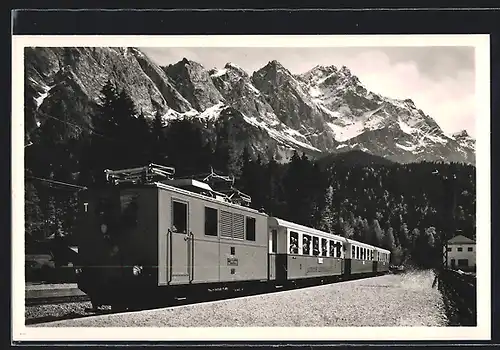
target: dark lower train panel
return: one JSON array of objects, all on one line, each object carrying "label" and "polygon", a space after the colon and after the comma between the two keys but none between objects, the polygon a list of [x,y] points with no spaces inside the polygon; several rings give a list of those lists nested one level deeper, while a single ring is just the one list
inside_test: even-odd
[{"label": "dark lower train panel", "polygon": [[276,285],[283,286],[298,286],[304,284],[311,285],[371,276],[388,272],[388,263],[356,260],[282,254],[268,254],[268,279],[202,283],[192,283],[173,285],[158,286],[158,276],[153,271],[137,276],[133,276],[130,268],[117,267],[112,269],[92,268],[87,268],[79,275],[78,287],[91,297],[93,304],[105,305],[144,301],[148,302],[148,299],[162,300],[187,294],[205,293],[210,290],[223,292],[231,288],[236,289],[241,287],[263,289],[270,288]]},{"label": "dark lower train panel", "polygon": [[343,274],[346,278],[350,276],[351,274],[351,259],[344,259],[344,266],[345,266],[344,270],[344,274]]}]

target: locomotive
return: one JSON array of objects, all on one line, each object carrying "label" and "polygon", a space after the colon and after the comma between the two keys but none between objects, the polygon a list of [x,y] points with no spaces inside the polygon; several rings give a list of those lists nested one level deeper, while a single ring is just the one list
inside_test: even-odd
[{"label": "locomotive", "polygon": [[[322,283],[326,281],[369,276],[388,272],[390,251],[277,218],[250,207],[251,198],[233,187],[234,179],[211,173],[202,179],[188,178],[174,178],[175,168],[154,164],[142,167],[105,172],[108,183],[104,187],[85,190],[79,202],[81,215],[78,236],[80,266],[76,269],[78,287],[89,296],[94,308],[104,305],[122,309],[139,302],[170,298],[182,299],[196,293],[278,288],[306,283]],[[223,189],[215,189],[217,182],[230,184]]]}]

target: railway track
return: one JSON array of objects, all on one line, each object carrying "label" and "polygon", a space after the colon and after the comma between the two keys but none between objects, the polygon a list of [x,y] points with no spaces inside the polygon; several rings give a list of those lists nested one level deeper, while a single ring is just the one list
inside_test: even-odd
[{"label": "railway track", "polygon": [[85,302],[90,300],[87,295],[76,295],[71,296],[52,296],[32,298],[25,298],[25,305],[28,306],[51,305],[52,304],[56,305],[60,304],[76,302]]}]

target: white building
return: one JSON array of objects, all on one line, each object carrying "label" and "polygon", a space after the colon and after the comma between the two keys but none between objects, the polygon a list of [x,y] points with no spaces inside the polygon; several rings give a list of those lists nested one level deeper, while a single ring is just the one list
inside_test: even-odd
[{"label": "white building", "polygon": [[448,240],[448,246],[447,259],[448,267],[455,269],[460,269],[475,268],[476,264],[476,245],[475,241],[462,235],[458,235]]}]

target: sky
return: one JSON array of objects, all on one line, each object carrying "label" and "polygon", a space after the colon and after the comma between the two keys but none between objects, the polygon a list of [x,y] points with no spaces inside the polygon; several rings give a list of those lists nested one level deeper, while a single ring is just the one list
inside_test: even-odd
[{"label": "sky", "polygon": [[473,47],[430,47],[332,47],[322,48],[312,47],[300,48],[296,47],[264,48],[248,47],[244,48],[208,47],[165,48],[155,47],[140,49],[158,64],[163,66],[174,63],[185,58],[201,63],[206,69],[221,68],[228,62],[235,63],[251,74],[272,60],[276,60],[294,74],[304,73],[317,65],[333,65],[340,67],[344,65],[352,71],[369,90],[387,97],[402,99],[411,98],[417,107],[436,120],[445,133],[452,133],[466,129],[471,136],[475,137],[475,53]]}]

